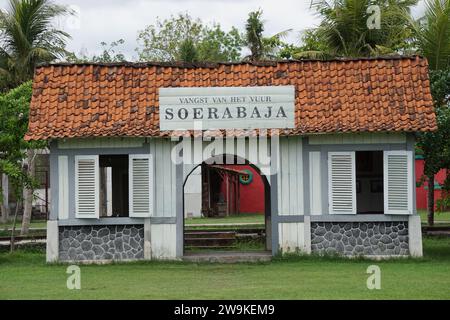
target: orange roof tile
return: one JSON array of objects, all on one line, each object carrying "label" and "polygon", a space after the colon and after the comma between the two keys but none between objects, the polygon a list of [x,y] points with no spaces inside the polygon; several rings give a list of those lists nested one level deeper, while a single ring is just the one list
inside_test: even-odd
[{"label": "orange roof tile", "polygon": [[277,62],[204,64],[190,65],[173,63],[61,64],[44,65],[36,68],[33,85],[33,92],[30,110],[29,130],[25,137],[28,140],[77,137],[112,136],[165,136],[169,133],[159,131],[159,114],[158,87],[181,87],[295,85],[296,91],[296,129],[283,130],[281,134],[290,135],[342,132],[401,132],[430,131],[436,129],[436,121],[430,92],[427,61],[419,56],[383,58],[347,59],[327,61],[281,61]]}]

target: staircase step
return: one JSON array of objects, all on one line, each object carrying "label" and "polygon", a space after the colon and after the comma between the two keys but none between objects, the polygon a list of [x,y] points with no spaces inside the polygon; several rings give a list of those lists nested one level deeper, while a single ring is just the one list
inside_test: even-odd
[{"label": "staircase step", "polygon": [[196,238],[192,239],[190,238],[186,238],[185,241],[185,245],[190,246],[226,246],[233,245],[235,241],[235,239],[212,238]]},{"label": "staircase step", "polygon": [[232,231],[220,232],[222,231],[211,231],[213,232],[206,231],[202,231],[196,232],[190,231],[184,233],[185,238],[223,238],[234,239],[236,235],[236,232]]}]

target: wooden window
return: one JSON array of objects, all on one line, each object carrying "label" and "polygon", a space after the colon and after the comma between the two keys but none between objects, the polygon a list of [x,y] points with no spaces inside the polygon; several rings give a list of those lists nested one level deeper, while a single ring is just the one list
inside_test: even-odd
[{"label": "wooden window", "polygon": [[412,214],[413,203],[412,188],[412,151],[384,151],[384,198],[385,214]]},{"label": "wooden window", "polygon": [[355,152],[329,152],[328,157],[329,192],[329,210],[330,214],[356,214],[356,197],[355,174]]},{"label": "wooden window", "polygon": [[91,156],[75,156],[75,191],[76,213],[76,218],[99,218],[99,163],[98,156],[95,155]]},{"label": "wooden window", "polygon": [[152,156],[147,154],[141,155],[129,155],[129,199],[130,217],[150,217],[153,212],[153,167]]}]

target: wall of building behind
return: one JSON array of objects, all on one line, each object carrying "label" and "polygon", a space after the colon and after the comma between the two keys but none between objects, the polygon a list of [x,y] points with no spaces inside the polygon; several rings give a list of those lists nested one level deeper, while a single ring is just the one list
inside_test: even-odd
[{"label": "wall of building behind", "polygon": [[[264,186],[263,179],[260,175],[254,168],[249,165],[223,165],[228,168],[242,171],[247,170],[251,171],[253,176],[252,181],[248,184],[244,184],[240,183],[239,190],[240,190],[239,211],[241,213],[247,213],[245,214],[253,213],[264,214],[265,210],[264,201]],[[226,195],[226,184],[224,181],[221,186],[221,189],[224,195]]]},{"label": "wall of building behind", "polygon": [[[428,183],[424,176],[424,161],[421,156],[417,156],[415,162],[416,189],[417,199],[416,204],[417,202],[417,209],[427,210],[428,188]],[[436,200],[440,199],[442,191],[440,186],[443,184],[447,174],[445,169],[442,169],[436,174],[435,179],[435,190],[434,195],[435,203],[436,205]]]}]

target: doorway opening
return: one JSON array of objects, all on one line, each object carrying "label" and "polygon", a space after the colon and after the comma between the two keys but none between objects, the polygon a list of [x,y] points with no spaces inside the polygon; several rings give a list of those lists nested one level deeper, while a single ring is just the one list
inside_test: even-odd
[{"label": "doorway opening", "polygon": [[234,156],[221,155],[212,161],[204,162],[190,169],[183,182],[184,242],[184,254],[190,254],[222,251],[226,252],[241,251],[266,251],[271,250],[271,223],[270,186],[266,176],[262,175],[259,168],[245,160]]}]

